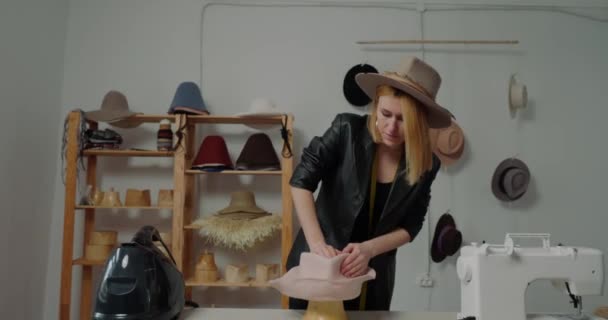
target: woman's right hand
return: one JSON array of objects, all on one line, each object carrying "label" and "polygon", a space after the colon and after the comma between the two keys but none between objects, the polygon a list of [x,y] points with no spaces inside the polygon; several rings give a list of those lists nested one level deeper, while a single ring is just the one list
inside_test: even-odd
[{"label": "woman's right hand", "polygon": [[310,245],[309,244],[310,250],[311,252],[324,257],[331,258],[341,253],[340,251],[327,244],[324,242],[317,242]]}]

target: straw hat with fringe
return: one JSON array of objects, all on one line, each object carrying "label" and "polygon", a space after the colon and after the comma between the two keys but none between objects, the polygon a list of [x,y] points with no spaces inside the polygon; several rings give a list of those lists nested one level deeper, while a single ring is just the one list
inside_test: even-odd
[{"label": "straw hat with fringe", "polygon": [[199,233],[211,243],[233,249],[244,250],[251,248],[256,244],[270,237],[277,231],[281,229],[282,221],[281,216],[267,212],[256,205],[254,194],[248,191],[239,191],[231,193],[231,200],[229,206],[219,211],[214,215],[198,219],[193,224],[201,227]]}]

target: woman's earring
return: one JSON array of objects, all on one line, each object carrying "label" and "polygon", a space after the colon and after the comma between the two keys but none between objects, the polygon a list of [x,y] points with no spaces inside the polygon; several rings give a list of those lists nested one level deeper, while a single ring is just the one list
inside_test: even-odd
[{"label": "woman's earring", "polygon": [[377,119],[375,123],[376,127],[378,127],[378,123]]}]

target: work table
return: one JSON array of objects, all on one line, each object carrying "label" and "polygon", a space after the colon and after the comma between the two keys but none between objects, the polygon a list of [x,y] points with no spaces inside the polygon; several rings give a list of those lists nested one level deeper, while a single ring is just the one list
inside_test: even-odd
[{"label": "work table", "polygon": [[[234,308],[198,308],[194,309],[185,310],[180,318],[182,320],[229,320],[236,319],[259,320],[299,320],[303,318],[304,310],[266,309],[250,309],[244,308],[240,309]],[[365,319],[384,320],[452,320],[456,319],[456,313],[448,312],[415,312],[393,311],[356,311],[352,312],[347,312],[349,320],[361,320]]]}]

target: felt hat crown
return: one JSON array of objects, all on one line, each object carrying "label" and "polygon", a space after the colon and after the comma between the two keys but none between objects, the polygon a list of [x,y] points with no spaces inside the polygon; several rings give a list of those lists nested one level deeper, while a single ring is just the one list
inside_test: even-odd
[{"label": "felt hat crown", "polygon": [[459,249],[462,243],[462,234],[456,227],[453,217],[448,213],[444,213],[440,218],[437,223],[434,234],[431,249],[431,257],[434,262],[441,262],[448,256],[454,255]]},{"label": "felt hat crown", "polygon": [[211,135],[204,138],[202,142],[196,157],[192,164],[192,168],[207,171],[220,171],[228,169],[233,169],[233,164],[231,159],[224,139],[220,136],[215,135]]},{"label": "felt hat crown", "polygon": [[199,86],[193,82],[183,82],[178,85],[168,112],[170,114],[183,113],[195,115],[209,115],[209,112],[203,100]]},{"label": "felt hat crown", "polygon": [[530,172],[526,164],[519,159],[513,158],[509,158],[502,161],[496,168],[492,178],[492,191],[496,198],[503,201],[513,201],[522,197],[527,191],[530,180]]},{"label": "felt hat crown", "polygon": [[123,93],[115,90],[111,90],[105,94],[99,110],[88,111],[84,113],[86,119],[97,122],[106,122],[113,126],[123,128],[132,128],[140,125],[142,121],[136,121],[133,119],[129,119],[133,116],[141,113],[131,111],[126,97]]},{"label": "felt hat crown", "polygon": [[456,121],[452,119],[450,126],[445,128],[429,128],[429,134],[432,149],[444,166],[448,166],[456,162],[463,154],[465,142],[463,131]]},{"label": "felt hat crown", "polygon": [[236,170],[280,170],[281,168],[280,163],[275,150],[269,137],[263,133],[256,133],[249,137],[240,154],[236,162]]}]

